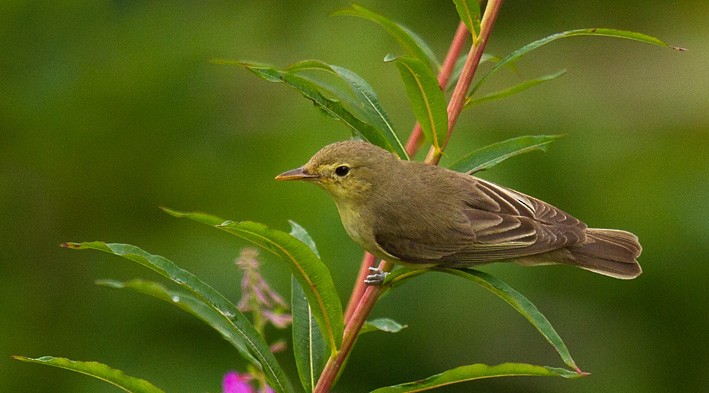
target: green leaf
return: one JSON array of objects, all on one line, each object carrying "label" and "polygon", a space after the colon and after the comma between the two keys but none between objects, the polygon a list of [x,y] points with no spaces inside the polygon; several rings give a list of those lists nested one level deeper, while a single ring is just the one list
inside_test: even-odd
[{"label": "green leaf", "polygon": [[363,139],[392,152],[403,158],[407,156],[403,147],[394,133],[384,128],[376,127],[361,120],[342,105],[341,101],[347,101],[343,96],[333,99],[326,97],[321,90],[326,86],[319,86],[313,81],[290,72],[277,69],[269,65],[258,64],[229,60],[213,60],[213,62],[220,64],[237,65],[245,68],[266,81],[282,83],[296,90],[303,96],[313,102],[316,107],[329,116],[344,123],[350,130],[353,136]]},{"label": "green leaf", "polygon": [[176,306],[185,311],[195,316],[220,333],[226,341],[233,345],[243,356],[253,364],[258,364],[258,362],[250,353],[245,343],[239,330],[235,328],[233,323],[222,313],[211,307],[201,299],[186,292],[171,290],[156,282],[139,279],[136,279],[126,282],[111,280],[97,280],[95,284],[115,289],[127,289],[154,297]]},{"label": "green leaf", "polygon": [[[322,70],[336,75],[346,83],[357,99],[368,124],[370,124],[377,128],[380,133],[389,143],[400,157],[408,159],[408,156],[403,146],[397,136],[393,126],[389,118],[380,103],[377,94],[368,82],[355,73],[345,68],[334,65],[330,65],[318,60],[306,60],[293,64],[285,70],[292,73],[297,73],[304,70]],[[324,88],[326,84],[320,83],[316,80],[320,87]]]},{"label": "green leaf", "polygon": [[366,321],[364,324],[359,333],[360,334],[376,331],[391,333],[397,333],[409,326],[403,325],[391,319],[387,318],[379,318],[374,320]]},{"label": "green leaf", "polygon": [[[291,297],[291,307],[293,318],[292,330],[293,342],[293,349],[297,368],[301,382],[306,392],[311,392],[315,386],[327,360],[325,342],[313,314],[304,291],[293,275],[291,281],[292,292]],[[292,228],[290,234],[308,246],[319,257],[315,243],[305,229],[294,221],[289,221]]]},{"label": "green leaf", "polygon": [[446,137],[448,130],[448,119],[445,96],[434,73],[418,59],[410,57],[403,57],[395,58],[387,57],[386,61],[393,61],[399,70],[415,115],[421,126],[426,138],[438,152]]},{"label": "green leaf", "polygon": [[306,392],[312,392],[324,367],[327,360],[326,349],[326,344],[312,312],[312,309],[308,303],[306,295],[301,286],[296,279],[292,277],[291,309],[293,314],[292,334],[293,338],[293,349],[297,368],[301,382]]},{"label": "green leaf", "polygon": [[374,12],[359,5],[352,4],[350,8],[333,12],[331,15],[336,16],[352,16],[364,19],[375,23],[379,25],[396,40],[399,45],[410,55],[418,59],[424,63],[434,66],[436,70],[440,69],[440,65],[434,53],[426,43],[421,38],[408,28],[388,18]]},{"label": "green leaf", "polygon": [[164,393],[164,391],[156,387],[147,381],[126,375],[123,371],[112,368],[102,363],[94,362],[76,361],[64,358],[48,356],[37,358],[30,358],[22,356],[12,356],[13,359],[25,362],[46,365],[64,369],[87,375],[104,381],[121,389],[126,392],[135,393]]},{"label": "green leaf", "polygon": [[508,63],[515,61],[527,53],[544,45],[559,39],[563,38],[579,36],[605,36],[633,40],[674,49],[679,50],[684,50],[683,48],[673,47],[654,37],[634,32],[604,28],[587,28],[567,31],[551,35],[538,40],[526,45],[510,54],[496,65],[474,84],[471,90],[471,94],[475,92],[481,86],[484,81]]},{"label": "green leaf", "polygon": [[299,91],[305,97],[309,99],[320,109],[325,113],[334,118],[343,122],[350,130],[354,136],[364,139],[387,150],[394,152],[398,155],[402,154],[397,144],[392,142],[376,128],[369,124],[362,121],[349,111],[337,100],[333,100],[324,96],[313,83],[299,76],[287,73],[282,73],[282,81],[287,85]]},{"label": "green leaf", "polygon": [[289,224],[291,225],[291,230],[290,235],[301,241],[302,243],[306,244],[317,257],[320,258],[319,252],[314,241],[307,231],[303,227],[293,220],[289,220]]},{"label": "green leaf", "polygon": [[580,369],[576,365],[563,341],[547,319],[528,299],[501,280],[483,272],[471,269],[463,269],[441,268],[437,267],[431,269],[434,270],[444,272],[462,277],[477,283],[502,299],[509,304],[530,322],[545,338],[554,348],[558,353],[566,365],[581,373]]},{"label": "green leaf", "polygon": [[340,347],[344,328],[343,315],[340,300],[331,277],[327,268],[308,246],[287,233],[271,229],[264,225],[259,223],[245,221],[239,222],[227,221],[217,227],[225,231],[252,242],[282,257],[293,274],[303,288],[311,306],[315,317],[330,347],[331,351],[335,352]]},{"label": "green leaf", "polygon": [[465,105],[467,107],[472,106],[491,101],[505,98],[522,92],[530,88],[540,84],[557,78],[565,74],[567,70],[562,70],[556,73],[547,75],[534,79],[528,80],[514,86],[485,95],[481,97],[475,98],[468,96]]},{"label": "green leaf", "polygon": [[[202,299],[212,308],[226,317],[240,336],[244,344],[259,362],[256,366],[262,368],[271,387],[278,392],[288,392],[292,390],[284,372],[270,351],[269,347],[250,322],[237,308],[220,293],[186,270],[182,269],[164,257],[151,254],[135,246],[124,244],[97,242],[85,242],[81,243],[63,243],[63,247],[74,249],[93,249],[116,255],[138,263],[173,281],[191,293]],[[199,214],[199,218],[211,216]]]},{"label": "green leaf", "polygon": [[[466,52],[457,59],[450,76],[445,90],[448,91],[452,89],[456,85],[461,73],[468,55]],[[483,53],[479,62],[479,65],[489,61],[495,63],[499,62],[502,59],[493,55],[487,53]],[[509,64],[508,67],[510,70],[516,73],[517,71],[514,64]]]},{"label": "green leaf", "polygon": [[488,169],[511,157],[535,150],[547,151],[549,144],[562,137],[561,135],[540,135],[536,136],[524,136],[513,138],[484,147],[473,152],[450,165],[449,169],[459,172],[469,174]]},{"label": "green leaf", "polygon": [[231,221],[225,221],[219,218],[201,213],[185,213],[163,208],[167,212],[173,216],[187,218],[210,225],[214,225],[219,222],[216,227],[253,243],[281,257],[303,288],[313,311],[313,313],[332,352],[336,351],[341,344],[344,325],[342,308],[341,303],[328,269],[311,249],[304,243],[287,233],[272,229],[262,224],[248,221],[237,222]]},{"label": "green leaf", "polygon": [[423,380],[387,387],[376,389],[371,393],[393,393],[416,392],[429,390],[453,384],[475,380],[489,378],[511,376],[546,376],[561,377],[569,379],[582,377],[586,375],[563,369],[533,365],[521,363],[505,363],[491,366],[483,364],[475,364],[458,367],[430,377]]},{"label": "green leaf", "polygon": [[452,0],[455,4],[458,13],[461,19],[471,33],[474,41],[476,41],[478,36],[479,36],[480,30],[481,15],[478,0]]},{"label": "green leaf", "polygon": [[162,206],[159,208],[171,216],[178,218],[188,218],[193,221],[194,221],[210,226],[216,226],[221,224],[225,222],[226,220],[222,218],[212,215],[208,213],[200,212],[191,212],[187,213],[175,210]]}]

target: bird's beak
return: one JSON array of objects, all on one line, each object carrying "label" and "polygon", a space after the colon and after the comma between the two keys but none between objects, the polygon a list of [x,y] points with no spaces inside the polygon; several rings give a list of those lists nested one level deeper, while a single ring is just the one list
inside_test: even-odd
[{"label": "bird's beak", "polygon": [[281,181],[294,180],[301,180],[314,179],[319,177],[319,175],[315,174],[308,173],[306,167],[301,167],[282,173],[275,177],[275,180]]}]

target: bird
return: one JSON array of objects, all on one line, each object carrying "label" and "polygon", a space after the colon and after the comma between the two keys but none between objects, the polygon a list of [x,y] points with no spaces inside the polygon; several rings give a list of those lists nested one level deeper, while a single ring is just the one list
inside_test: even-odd
[{"label": "bird", "polygon": [[275,180],[297,180],[315,184],[325,190],[334,200],[344,228],[348,235],[365,250],[379,258],[408,267],[421,268],[435,267],[470,268],[493,262],[510,261],[527,266],[557,264],[570,265],[617,279],[632,279],[641,274],[642,270],[637,260],[642,248],[636,235],[623,230],[590,228],[580,220],[546,202],[477,177],[431,164],[401,159],[387,150],[364,141],[348,140],[327,145],[312,156],[305,165],[278,175]]}]

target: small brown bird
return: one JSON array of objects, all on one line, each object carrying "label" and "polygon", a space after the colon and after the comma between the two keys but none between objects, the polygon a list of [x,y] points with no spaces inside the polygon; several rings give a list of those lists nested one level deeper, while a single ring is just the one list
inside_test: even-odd
[{"label": "small brown bird", "polygon": [[316,184],[326,190],[335,200],[343,225],[350,237],[362,247],[379,258],[411,266],[468,267],[498,261],[513,261],[523,265],[567,264],[616,278],[629,279],[637,277],[642,271],[636,259],[642,251],[636,235],[622,230],[588,228],[583,222],[542,201],[518,192],[469,175],[427,164],[399,159],[390,152],[368,143],[359,141],[344,141],[325,146],[302,167],[277,175],[276,180],[302,180]]}]

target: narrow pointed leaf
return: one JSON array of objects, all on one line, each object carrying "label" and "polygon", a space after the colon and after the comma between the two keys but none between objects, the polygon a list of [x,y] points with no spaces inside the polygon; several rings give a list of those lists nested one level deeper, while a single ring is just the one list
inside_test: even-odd
[{"label": "narrow pointed leaf", "polygon": [[415,33],[406,27],[386,17],[376,13],[359,5],[353,4],[349,8],[333,12],[331,15],[336,16],[352,16],[364,19],[375,23],[379,25],[389,34],[394,38],[397,42],[409,55],[417,58],[423,62],[435,67],[436,71],[440,68],[440,64],[437,59],[434,53],[426,43]]},{"label": "narrow pointed leaf", "polygon": [[282,73],[282,81],[287,85],[299,91],[302,95],[310,100],[320,109],[325,113],[334,118],[343,122],[350,130],[353,135],[368,141],[387,150],[394,152],[398,155],[402,155],[402,151],[397,151],[398,144],[392,142],[375,127],[361,120],[345,108],[343,106],[340,101],[330,99],[324,96],[313,83],[299,76],[287,73]]},{"label": "narrow pointed leaf", "polygon": [[167,212],[176,217],[189,218],[210,225],[214,225],[219,222],[216,227],[253,243],[281,257],[291,272],[302,286],[310,304],[314,315],[329,346],[331,351],[338,349],[341,343],[344,326],[343,315],[341,303],[328,269],[311,249],[304,243],[287,233],[272,229],[262,224],[248,221],[237,222],[231,221],[225,221],[217,217],[201,213],[185,213],[163,208]]},{"label": "narrow pointed leaf", "polygon": [[163,206],[159,208],[171,216],[178,218],[188,218],[193,221],[194,221],[210,226],[216,226],[221,224],[226,221],[225,219],[212,215],[208,213],[200,212],[191,212],[187,213],[171,209]]},{"label": "narrow pointed leaf", "polygon": [[418,59],[410,57],[400,57],[398,58],[387,58],[386,61],[393,61],[399,70],[415,115],[421,126],[426,139],[433,145],[436,150],[440,150],[448,131],[448,119],[445,96],[434,73]]},{"label": "narrow pointed leaf", "polygon": [[556,73],[525,81],[512,87],[501,90],[476,98],[469,96],[464,106],[468,107],[491,101],[502,99],[522,92],[532,87],[539,85],[539,84],[553,80],[565,74],[567,70],[562,70]]},{"label": "narrow pointed leaf", "polygon": [[112,368],[104,364],[96,362],[76,361],[64,358],[48,356],[37,358],[30,358],[22,356],[13,356],[13,359],[25,362],[46,365],[72,371],[93,377],[99,379],[117,387],[126,392],[135,393],[164,393],[164,391],[156,387],[147,381],[126,375],[123,371]]},{"label": "narrow pointed leaf", "polygon": [[476,40],[479,35],[481,18],[480,8],[478,0],[452,0],[455,4],[458,13],[461,19],[471,33],[474,40]]},{"label": "narrow pointed leaf", "polygon": [[291,309],[293,314],[292,334],[293,338],[293,349],[297,368],[302,385],[306,392],[312,392],[323,369],[327,360],[327,347],[307,299],[302,287],[294,277],[292,277]]},{"label": "narrow pointed leaf", "polygon": [[136,279],[126,282],[111,280],[97,280],[96,284],[110,288],[117,289],[127,289],[154,297],[176,306],[185,311],[195,316],[220,333],[225,340],[231,344],[248,360],[254,364],[258,362],[251,354],[246,346],[239,330],[235,328],[233,323],[222,313],[211,307],[201,299],[187,292],[171,290],[156,282],[139,279]]},{"label": "narrow pointed leaf", "polygon": [[[337,76],[346,83],[357,99],[367,122],[376,128],[389,143],[400,157],[408,159],[406,152],[397,136],[393,126],[389,118],[380,103],[377,94],[368,82],[352,71],[342,67],[328,64],[318,60],[306,60],[294,64],[288,67],[286,71],[293,73],[297,73],[304,70],[322,70],[333,74]],[[323,83],[319,87],[324,88]]]},{"label": "narrow pointed leaf", "polygon": [[508,63],[516,61],[522,56],[531,51],[556,40],[563,38],[579,36],[602,36],[633,40],[683,51],[685,49],[668,45],[664,42],[654,37],[639,33],[628,31],[604,28],[587,28],[585,29],[577,29],[554,34],[543,38],[528,44],[510,54],[492,68],[481,78],[474,84],[471,90],[471,94],[475,92],[481,86],[484,81]]},{"label": "narrow pointed leaf", "polygon": [[[292,333],[293,339],[293,349],[297,368],[301,382],[306,392],[311,392],[315,386],[327,360],[327,347],[302,287],[292,275],[291,282],[292,293],[291,298],[291,308],[293,315]],[[294,221],[290,221],[291,227],[291,235],[305,244],[319,257],[315,243],[305,229]]]},{"label": "narrow pointed leaf", "polygon": [[350,101],[344,97],[333,99],[326,97],[319,86],[313,81],[290,72],[277,69],[269,65],[257,64],[231,60],[212,60],[218,64],[236,65],[245,68],[266,81],[282,83],[294,89],[310,101],[325,114],[344,123],[349,129],[353,136],[363,139],[392,152],[403,158],[407,157],[406,153],[396,135],[385,128],[377,127],[362,120],[346,108],[341,101]]},{"label": "narrow pointed leaf", "polygon": [[[467,59],[467,53],[460,56],[456,61],[449,79],[445,90],[448,91],[452,90],[457,83],[465,63]],[[496,63],[502,60],[498,57],[487,53],[483,53],[480,60],[479,65],[480,65],[486,62],[491,62]],[[512,62],[506,66],[514,73],[518,73],[516,67]]]},{"label": "narrow pointed leaf", "polygon": [[536,136],[524,136],[513,138],[484,147],[473,152],[450,165],[449,168],[458,172],[470,174],[490,168],[509,158],[535,150],[546,151],[551,143],[562,137],[561,135],[540,135]]},{"label": "narrow pointed leaf", "polygon": [[161,256],[151,254],[135,246],[124,244],[97,242],[85,242],[83,243],[65,243],[61,246],[73,249],[93,249],[120,256],[144,266],[171,280],[201,299],[216,311],[224,315],[231,323],[251,353],[260,362],[254,365],[263,369],[271,387],[278,392],[286,392],[291,391],[290,384],[284,372],[270,351],[269,347],[250,322],[236,307],[220,293],[189,272],[179,267],[169,260]]},{"label": "narrow pointed leaf", "polygon": [[453,384],[487,378],[518,376],[546,376],[568,378],[578,378],[584,375],[566,369],[547,367],[521,363],[504,363],[496,365],[475,364],[458,367],[430,377],[423,380],[387,387],[376,389],[371,393],[394,393],[417,392],[426,391]]},{"label": "narrow pointed leaf", "polygon": [[554,348],[558,353],[566,365],[581,373],[571,356],[566,346],[561,338],[544,315],[528,299],[501,280],[481,271],[470,269],[434,268],[434,270],[440,271],[459,276],[475,282],[496,295],[509,304],[530,322],[545,338]]},{"label": "narrow pointed leaf", "polygon": [[[361,108],[361,104],[351,91],[348,86],[342,86],[336,81],[333,83],[322,76],[312,73],[306,74],[303,72],[292,72],[315,86],[324,96],[339,102],[345,110],[349,111],[352,115],[370,125],[372,125],[366,117],[363,108]],[[316,109],[322,112],[326,115],[332,117],[330,114],[322,110],[319,106],[315,105]]]},{"label": "narrow pointed leaf", "polygon": [[218,228],[252,242],[282,257],[291,271],[302,287],[312,308],[315,317],[333,353],[340,346],[344,327],[343,316],[340,300],[331,277],[327,268],[315,254],[306,245],[287,233],[271,229],[263,224],[245,221],[239,222],[227,221],[217,227]]},{"label": "narrow pointed leaf", "polygon": [[363,326],[359,333],[360,334],[377,331],[389,333],[397,333],[409,326],[403,325],[389,318],[379,318],[368,321],[366,321]]},{"label": "narrow pointed leaf", "polygon": [[301,225],[296,222],[292,220],[288,220],[291,226],[291,230],[290,235],[294,237],[299,240],[310,248],[313,253],[319,258],[321,257],[314,241],[307,231]]}]

